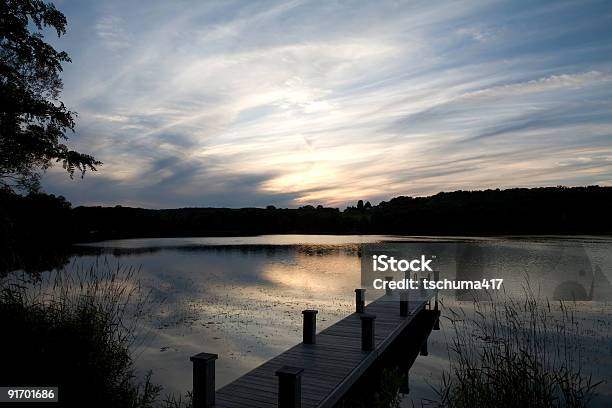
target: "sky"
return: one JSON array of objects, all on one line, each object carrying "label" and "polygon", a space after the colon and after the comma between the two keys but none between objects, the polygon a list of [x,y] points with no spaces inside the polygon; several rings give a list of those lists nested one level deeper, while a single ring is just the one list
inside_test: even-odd
[{"label": "sky", "polygon": [[75,205],[123,205],[157,208],[201,206],[244,207],[272,205],[291,208],[307,204],[343,207],[362,199],[375,203],[400,195],[423,196],[443,191],[565,185],[612,185],[612,2],[606,1],[451,1],[197,1],[59,0],[54,3],[68,18],[68,33],[59,39],[47,36],[55,47],[69,52],[73,62],[64,66],[62,100],[78,115],[75,133],[70,135],[69,145],[104,162],[97,172],[71,180],[58,165],[42,178],[45,191],[67,197]]}]

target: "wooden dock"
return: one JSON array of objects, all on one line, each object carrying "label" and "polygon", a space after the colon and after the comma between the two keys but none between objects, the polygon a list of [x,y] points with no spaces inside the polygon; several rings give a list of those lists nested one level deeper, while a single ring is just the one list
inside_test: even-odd
[{"label": "wooden dock", "polygon": [[[296,407],[312,408],[319,407],[333,407],[362,375],[405,330],[419,313],[425,309],[432,297],[422,292],[420,298],[400,301],[399,296],[386,295],[364,307],[363,300],[359,308],[359,294],[357,294],[357,310],[364,313],[354,313],[315,335],[316,325],[316,311],[304,311],[304,341],[266,362],[214,393],[214,360],[217,356],[203,353],[192,358],[194,362],[194,400],[194,407],[238,408],[247,407],[257,408]],[[196,399],[198,383],[210,381],[204,377],[211,376],[201,369],[196,373],[196,362],[199,357],[201,367],[212,362],[212,385],[208,385],[208,391],[199,391]],[[314,312],[314,323],[310,320]],[[400,314],[400,302],[403,310]]]}]

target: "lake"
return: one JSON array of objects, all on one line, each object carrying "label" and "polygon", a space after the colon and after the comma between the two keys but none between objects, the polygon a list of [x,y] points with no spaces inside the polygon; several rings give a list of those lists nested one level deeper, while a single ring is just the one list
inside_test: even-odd
[{"label": "lake", "polygon": [[[78,254],[71,257],[68,268],[86,268],[95,263],[106,263],[141,269],[138,275],[144,288],[151,291],[154,307],[140,329],[141,344],[134,350],[139,371],[153,370],[153,380],[163,385],[165,392],[183,393],[191,388],[191,365],[189,357],[200,352],[217,353],[217,387],[228,383],[270,358],[301,341],[301,309],[318,309],[318,331],[330,325],[354,311],[354,289],[361,286],[360,256],[363,245],[387,241],[400,242],[415,252],[436,255],[441,278],[460,279],[504,278],[503,289],[512,296],[520,296],[527,280],[539,299],[564,300],[572,304],[584,333],[585,358],[596,379],[612,378],[612,347],[610,336],[612,288],[612,239],[605,237],[566,237],[472,238],[371,236],[270,235],[249,237],[145,239],[115,240],[79,246]],[[410,373],[411,393],[403,399],[405,407],[435,395],[430,387],[438,383],[441,371],[448,366],[447,357],[448,326],[443,318],[441,322],[442,330],[432,332],[429,342],[429,356],[418,358]],[[440,295],[443,303],[442,314],[450,308],[462,307],[469,308],[480,295],[463,291],[443,291]],[[607,406],[612,398],[611,383],[601,385],[593,406]]]}]

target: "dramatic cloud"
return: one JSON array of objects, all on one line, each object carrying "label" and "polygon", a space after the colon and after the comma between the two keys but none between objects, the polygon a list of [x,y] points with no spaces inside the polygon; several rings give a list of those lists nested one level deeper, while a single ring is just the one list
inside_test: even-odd
[{"label": "dramatic cloud", "polygon": [[58,169],[48,172],[43,183],[48,191],[63,194],[76,204],[137,205],[152,207],[193,206],[243,206],[323,204],[343,206],[358,199],[377,201],[397,195],[423,195],[445,190],[548,185],[612,184],[612,6],[608,2],[584,1],[541,4],[530,2],[315,2],[295,1],[203,2],[131,1],[87,2],[66,0],[56,3],[69,19],[69,34],[54,43],[71,54],[74,63],[66,66],[64,100],[79,114],[77,131],[70,139],[77,148],[96,154],[106,165],[83,180],[70,180]]}]

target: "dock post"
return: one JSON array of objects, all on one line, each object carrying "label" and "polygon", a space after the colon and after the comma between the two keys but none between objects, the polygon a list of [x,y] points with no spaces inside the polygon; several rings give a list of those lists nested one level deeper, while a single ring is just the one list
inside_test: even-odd
[{"label": "dock post", "polygon": [[375,346],[375,322],[376,316],[371,314],[365,314],[365,313],[360,316],[361,322],[361,349],[364,351],[372,351]]},{"label": "dock post", "polygon": [[[435,293],[435,299],[434,310],[438,310],[438,293],[439,291],[436,286]],[[435,270],[437,271],[434,271],[434,280],[436,283],[439,282],[439,271]]]},{"label": "dock post", "polygon": [[[439,310],[438,297],[439,291],[436,287],[435,293],[434,310],[437,311]],[[440,326],[439,315],[438,313],[438,317],[435,321],[433,326],[433,330],[440,330]],[[437,283],[439,280],[439,271],[435,270],[437,271],[434,271],[434,279]]]},{"label": "dock post", "polygon": [[316,316],[318,312],[317,310],[302,310],[303,318],[303,344],[316,344]]},{"label": "dock post", "polygon": [[200,353],[189,358],[193,365],[193,408],[212,408],[215,404],[215,361],[218,357],[218,354]]},{"label": "dock post", "polygon": [[355,289],[356,297],[356,313],[364,313],[365,305],[365,290],[367,289],[358,288],[360,289]]},{"label": "dock post", "polygon": [[405,317],[409,315],[409,300],[408,289],[407,289],[400,292],[400,316]]},{"label": "dock post", "polygon": [[[431,309],[431,298],[428,297],[429,300],[427,302],[427,308],[430,309]],[[431,275],[429,272],[427,275],[427,281],[431,281]]]},{"label": "dock post", "polygon": [[410,383],[409,372],[407,369],[406,371],[404,380],[400,386],[399,392],[406,395],[410,393]]},{"label": "dock post", "polygon": [[428,338],[426,338],[424,342],[422,344],[420,350],[420,355],[423,356],[428,356]]},{"label": "dock post", "polygon": [[387,283],[386,287],[385,288],[385,295],[387,296],[391,296],[392,294],[392,289],[389,288],[388,283],[388,282],[393,280],[393,276],[387,276],[386,275],[385,280]]},{"label": "dock post", "polygon": [[302,368],[289,366],[283,366],[275,373],[279,380],[278,383],[278,408],[301,408],[301,378],[303,370]]}]

